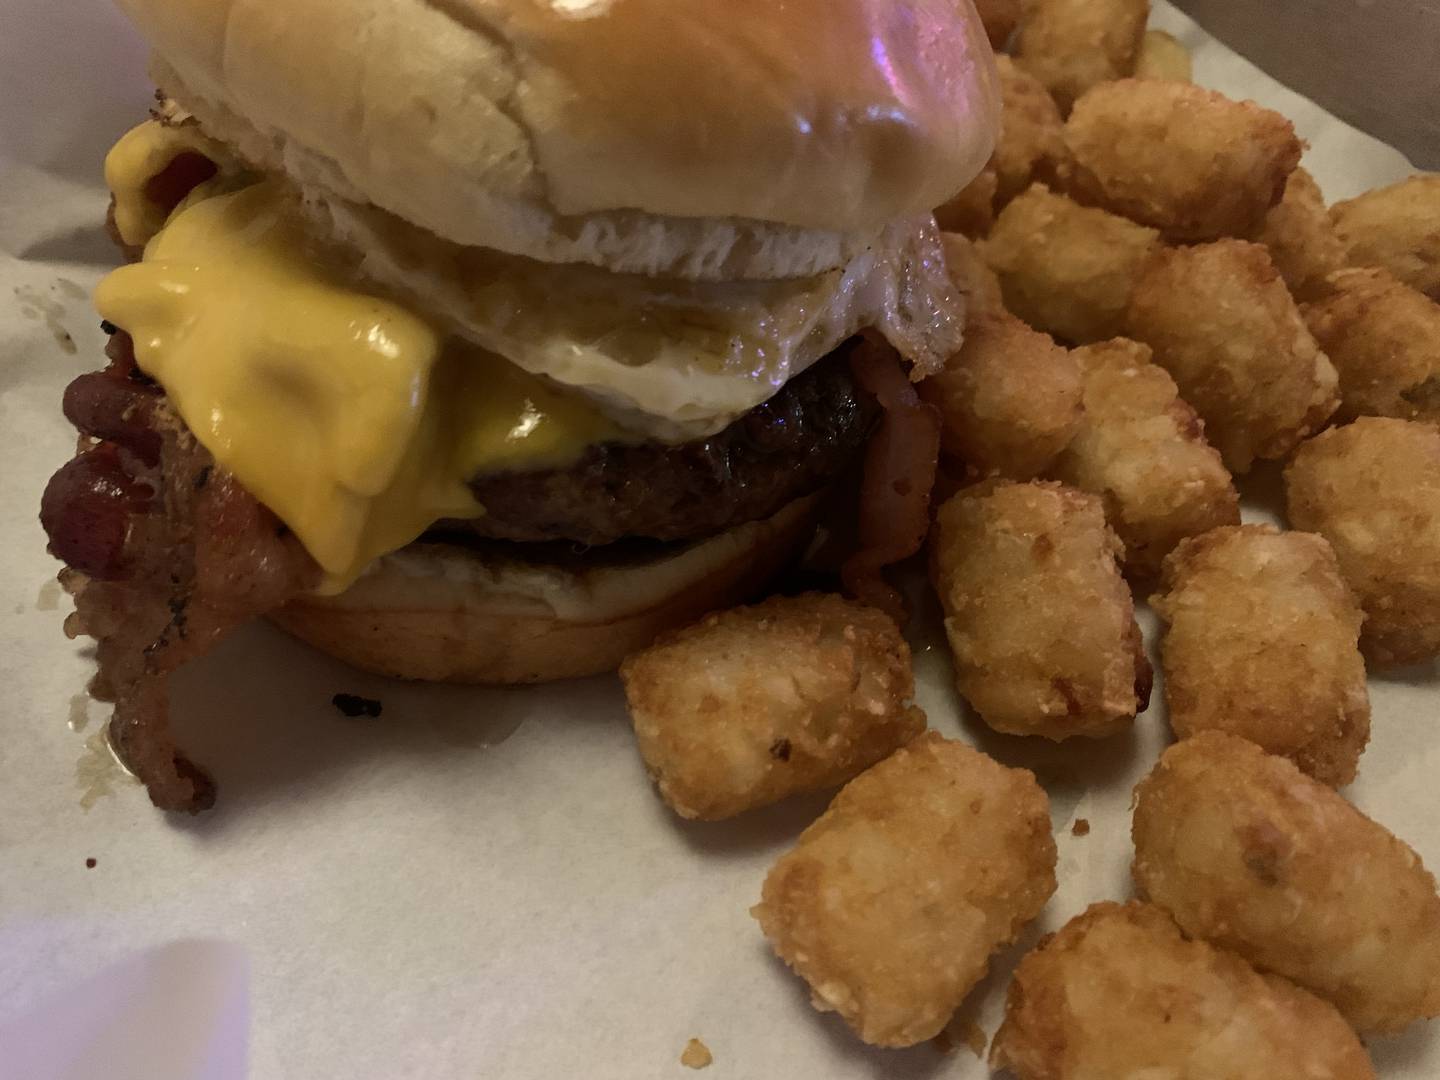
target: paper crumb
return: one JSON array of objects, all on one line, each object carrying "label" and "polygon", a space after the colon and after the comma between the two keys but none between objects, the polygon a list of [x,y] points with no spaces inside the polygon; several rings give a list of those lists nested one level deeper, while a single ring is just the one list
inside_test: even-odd
[{"label": "paper crumb", "polygon": [[57,581],[48,580],[40,588],[37,596],[36,609],[40,611],[52,611],[58,608],[61,589]]},{"label": "paper crumb", "polygon": [[713,1055],[707,1046],[698,1038],[691,1038],[687,1043],[680,1057],[680,1064],[692,1069],[702,1069],[708,1067],[713,1061]]},{"label": "paper crumb", "polygon": [[983,1061],[988,1042],[988,1039],[983,1029],[973,1020],[966,1020],[961,1027],[960,1034],[966,1046],[977,1058]]},{"label": "paper crumb", "polygon": [[1089,834],[1090,830],[1090,824],[1087,818],[1077,818],[1074,822],[1071,829],[1072,835],[1079,837],[1083,837]]}]

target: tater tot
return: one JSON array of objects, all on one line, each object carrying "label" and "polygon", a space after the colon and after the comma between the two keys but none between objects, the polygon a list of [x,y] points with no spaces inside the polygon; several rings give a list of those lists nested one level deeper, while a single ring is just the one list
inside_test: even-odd
[{"label": "tater tot", "polygon": [[1069,442],[1081,420],[1081,381],[1075,360],[1046,335],[1032,329],[1013,316],[1002,313],[968,319],[962,349],[948,360],[944,369],[916,385],[922,399],[939,409],[942,425],[942,450],[965,464],[972,475],[1029,480],[1046,470]]},{"label": "tater tot", "polygon": [[1218,453],[1204,440],[1203,427],[1193,409],[1181,399],[1171,376],[1152,362],[1150,348],[1124,338],[1076,349],[1071,355],[1079,366],[1083,383],[1083,413],[1078,431],[1058,458],[1051,474],[1054,478],[1104,498],[1108,520],[1124,545],[1123,563],[1127,572],[1142,580],[1158,575],[1162,559],[1183,539],[1222,525],[1239,523],[1238,495]]},{"label": "tater tot", "polygon": [[1206,434],[1233,474],[1247,473],[1255,459],[1284,458],[1305,436],[1321,428],[1338,405],[1337,376],[1333,366],[1317,346],[1263,246],[1233,239],[1193,247],[1167,249],[1148,263],[1131,296],[1125,319],[1129,336],[1153,347],[1155,361],[1172,374],[1183,396],[1205,420]]},{"label": "tater tot", "polygon": [[1440,656],[1440,433],[1430,424],[1386,418],[1362,418],[1347,426],[1330,430],[1303,445],[1285,470],[1287,513],[1292,526],[1322,534],[1334,547],[1341,572],[1365,613],[1360,645],[1370,663],[1381,666],[1422,662]]},{"label": "tater tot", "polygon": [[1301,773],[1291,763],[1235,736],[1212,732],[1172,746],[1136,790],[1133,875],[1138,890],[1171,913],[1184,931],[1242,955],[1257,967],[1284,976],[1329,1001],[1361,1032],[1396,1032],[1416,1020],[1440,1014],[1440,894],[1414,851],[1331,790]]},{"label": "tater tot", "polygon": [[1021,19],[1023,6],[1022,0],[976,0],[975,5],[988,39],[993,47],[998,50],[1004,47],[1013,34]]},{"label": "tater tot", "polygon": [[915,690],[909,648],[892,620],[882,612],[833,595],[815,593],[792,598],[775,597],[760,604],[713,614],[626,659],[620,671],[641,755],[664,800],[683,818],[718,820],[802,792],[841,784],[918,735],[926,726],[923,711],[909,702]]},{"label": "tater tot", "polygon": [[950,280],[965,297],[967,323],[988,314],[998,314],[1004,311],[1001,289],[998,277],[983,259],[973,242],[961,234],[948,232],[941,235]]},{"label": "tater tot", "polygon": [[941,506],[931,540],[932,576],[944,610],[946,632],[954,659],[958,690],[987,724],[998,731],[1060,740],[1074,736],[1104,737],[1125,729],[1148,704],[1151,673],[1135,618],[1132,597],[1115,564],[1121,543],[1106,525],[1101,500],[1058,484],[997,482],[966,489]]},{"label": "tater tot", "polygon": [[1029,324],[1068,343],[1079,344],[1110,338],[1120,332],[1127,302],[1148,261],[1161,248],[1157,232],[1101,210],[1085,207],[1037,183],[1009,203],[1000,213],[988,238],[979,246],[983,256],[1000,277],[1006,307]]},{"label": "tater tot", "polygon": [[761,902],[751,910],[778,956],[810,984],[813,1004],[821,1011],[837,1011],[860,1039],[877,1046],[905,1047],[935,1036],[986,971],[991,954],[1015,940],[1023,926],[1036,917],[1056,888],[1056,848],[1051,832],[1047,797],[1030,772],[1003,766],[981,752],[929,732],[846,785],[823,814],[773,866],[764,883]]},{"label": "tater tot", "polygon": [[1063,135],[1063,121],[1058,108],[1046,87],[1007,56],[996,56],[1000,82],[1002,107],[1001,130],[993,158],[998,184],[996,194],[997,205],[1002,206],[1031,185],[1032,181],[1050,179],[1067,153]]},{"label": "tater tot", "polygon": [[1162,668],[1171,726],[1182,740],[1211,729],[1232,732],[1288,758],[1317,779],[1336,787],[1352,782],[1371,727],[1364,663],[1357,646],[1362,615],[1341,577],[1333,550],[1321,536],[1258,525],[1226,526],[1182,542],[1164,563],[1161,593],[1150,602],[1168,625],[1161,644]]},{"label": "tater tot", "polygon": [[1134,77],[1139,78],[1187,82],[1193,81],[1193,66],[1189,51],[1175,38],[1167,32],[1159,30],[1147,30],[1142,39],[1135,65]]},{"label": "tater tot", "polygon": [[1386,416],[1440,423],[1440,306],[1381,269],[1346,269],[1329,277],[1330,295],[1302,309],[1307,326],[1338,372],[1341,402],[1335,417],[1340,423],[1363,415]]},{"label": "tater tot", "polygon": [[1188,940],[1165,912],[1147,903],[1095,903],[1021,960],[1009,989],[1006,1013],[991,1050],[992,1066],[1009,1069],[1020,1080],[1372,1080],[1375,1072],[1360,1041],[1334,1007],[1283,979],[1259,974],[1239,957],[1200,941]]},{"label": "tater tot", "polygon": [[1068,111],[1072,103],[1094,85],[1132,74],[1149,12],[1149,0],[1030,0],[1013,49],[1018,62],[1048,88],[1062,109]]},{"label": "tater tot", "polygon": [[1287,179],[1299,162],[1302,147],[1289,120],[1252,102],[1238,102],[1191,84],[1173,81],[1128,79],[1096,86],[1077,102],[1066,124],[1065,137],[1071,154],[1066,186],[1080,201],[1101,207],[1163,231],[1167,240],[1188,242],[1251,235],[1282,196]]},{"label": "tater tot", "polygon": [[966,187],[945,203],[935,209],[936,222],[942,230],[974,238],[983,237],[990,231],[994,220],[994,205],[998,182],[996,170],[992,160]]},{"label": "tater tot", "polygon": [[1356,198],[1335,204],[1329,213],[1342,242],[1346,245],[1348,262],[1352,265],[1381,267],[1390,271],[1395,277],[1440,302],[1440,175],[1429,174],[1413,176],[1396,184],[1368,192]]},{"label": "tater tot", "polygon": [[1317,297],[1327,291],[1326,278],[1344,265],[1345,250],[1329,218],[1320,189],[1307,170],[1297,167],[1288,180],[1283,197],[1267,214],[1256,239],[1267,247],[1274,263],[1292,294],[1299,300]]}]

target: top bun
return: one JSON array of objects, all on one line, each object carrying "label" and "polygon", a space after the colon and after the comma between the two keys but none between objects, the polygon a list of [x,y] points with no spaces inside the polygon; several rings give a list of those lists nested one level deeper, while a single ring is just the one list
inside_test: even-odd
[{"label": "top bun", "polygon": [[990,48],[969,0],[337,0],[119,0],[156,49],[156,79],[211,132],[266,168],[278,168],[330,196],[374,204],[450,240],[553,261],[583,261],[626,271],[704,278],[798,276],[836,267],[891,219],[928,212],[964,186],[989,158],[998,124],[998,95]]}]

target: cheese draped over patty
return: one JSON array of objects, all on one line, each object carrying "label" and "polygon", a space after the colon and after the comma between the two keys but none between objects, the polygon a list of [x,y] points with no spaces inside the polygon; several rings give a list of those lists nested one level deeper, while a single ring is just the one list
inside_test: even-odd
[{"label": "cheese draped over patty", "polygon": [[202,185],[165,222],[144,200],[144,185],[179,152],[207,149],[186,129],[150,124],[127,136],[111,155],[106,169],[116,198],[116,224],[127,244],[147,239],[143,262],[120,268],[103,279],[94,296],[100,315],[131,333],[138,364],[164,387],[175,411],[220,464],[292,529],[327,576],[321,591],[340,592],[376,557],[410,543],[441,517],[474,517],[483,512],[464,481],[482,470],[564,466],[594,443],[626,436],[583,396],[569,394],[482,349],[453,341],[407,307],[353,289],[309,247],[296,206],[273,180],[227,190],[225,181]]},{"label": "cheese draped over patty", "polygon": [[[944,358],[960,323],[933,235],[914,223],[899,227],[844,269],[807,279],[698,285],[546,263],[447,243],[379,211],[300,194],[282,180],[251,175],[193,125],[147,122],[123,137],[106,160],[117,228],[126,244],[144,245],[144,259],[109,274],[95,292],[100,315],[132,334],[138,364],[162,385],[177,412],[214,458],[292,529],[327,575],[322,591],[341,592],[374,558],[412,542],[438,519],[481,515],[465,481],[479,472],[563,467],[597,442],[656,438],[676,441],[709,434],[772,395],[784,382],[864,326],[879,325],[920,367]],[[220,168],[172,211],[154,203],[146,188],[178,155],[201,153]]]}]

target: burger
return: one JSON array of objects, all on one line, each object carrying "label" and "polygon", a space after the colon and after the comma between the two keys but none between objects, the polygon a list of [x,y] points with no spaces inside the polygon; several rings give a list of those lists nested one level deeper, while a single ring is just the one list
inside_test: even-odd
[{"label": "burger", "polygon": [[934,469],[936,425],[910,387],[958,348],[964,299],[950,282],[931,210],[963,187],[989,158],[999,118],[993,59],[969,0],[120,0],[152,47],[157,106],[107,154],[111,233],[128,260],[97,286],[110,363],[67,387],[63,410],[81,433],[77,454],[48,483],[40,514],[75,606],[66,633],[97,639],[96,697],[115,704],[110,740],[159,808],[195,811],[213,803],[214,785],[169,734],[165,681],[176,668],[257,615],[355,666],[402,678],[510,684],[607,671],[662,630],[757,593],[810,542],[821,496],[857,475],[863,511],[844,581],[858,595],[893,604],[879,569],[918,548]]}]

